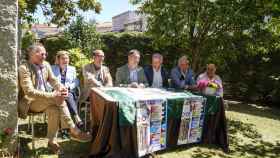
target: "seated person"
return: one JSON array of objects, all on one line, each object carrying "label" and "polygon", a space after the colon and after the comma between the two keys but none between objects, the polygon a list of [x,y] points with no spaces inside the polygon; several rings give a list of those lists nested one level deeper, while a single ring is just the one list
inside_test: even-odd
[{"label": "seated person", "polygon": [[196,86],[195,87],[195,82],[193,74],[193,72],[189,66],[189,61],[187,57],[188,56],[183,56],[179,58],[178,62],[178,66],[172,69],[171,73],[171,77],[172,87],[176,89],[185,90],[194,90]]},{"label": "seated person", "polygon": [[128,63],[118,68],[116,74],[116,86],[121,87],[128,87],[139,88],[143,88],[148,85],[147,79],[146,79],[144,71],[142,67],[140,66],[138,66],[140,59],[140,53],[138,50],[134,49],[128,52]]},{"label": "seated person", "polygon": [[77,99],[76,91],[79,85],[79,82],[76,76],[76,71],[75,67],[69,65],[69,53],[66,51],[58,51],[56,57],[55,65],[52,65],[51,67],[54,74],[60,83],[62,83],[68,90],[68,96],[66,99],[67,105],[71,115],[73,115],[77,126],[81,128],[83,124],[78,114],[77,105],[76,101]]},{"label": "seated person", "polygon": [[[58,153],[61,151],[59,144],[55,140],[60,123],[61,123],[62,128],[70,128],[70,134],[72,139],[77,140],[82,142],[86,142],[91,141],[92,138],[91,135],[81,132],[74,123],[71,117],[65,101],[68,96],[68,89],[58,82],[56,78],[53,74],[50,66],[45,60],[47,54],[45,49],[42,45],[33,45],[28,48],[28,62],[20,66],[19,69],[19,116],[22,118],[26,118],[28,111],[37,112],[46,112],[48,119],[48,130],[47,134],[48,140],[48,146],[53,152]],[[48,92],[46,85],[48,81],[55,90],[52,92]]]},{"label": "seated person", "polygon": [[206,71],[198,76],[197,81],[197,86],[199,90],[203,93],[207,95],[215,95],[223,97],[223,87],[221,78],[217,75],[216,74],[216,68],[215,64],[207,64]]},{"label": "seated person", "polygon": [[89,96],[90,90],[91,88],[96,87],[109,87],[113,86],[112,79],[109,69],[109,68],[103,65],[104,57],[104,52],[101,50],[94,50],[92,54],[92,62],[84,66],[82,71],[84,79],[84,94],[82,100],[87,100]]},{"label": "seated person", "polygon": [[144,69],[146,77],[148,81],[149,87],[158,88],[168,88],[168,73],[164,67],[162,66],[163,58],[161,54],[155,53],[157,54],[153,54],[152,59],[152,64],[145,67]]}]

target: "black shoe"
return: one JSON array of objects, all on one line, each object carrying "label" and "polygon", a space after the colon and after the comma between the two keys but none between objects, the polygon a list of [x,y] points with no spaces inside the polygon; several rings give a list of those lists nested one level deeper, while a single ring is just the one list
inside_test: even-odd
[{"label": "black shoe", "polygon": [[84,127],[84,123],[81,121],[77,123],[76,125],[81,131]]},{"label": "black shoe", "polygon": [[70,139],[70,137],[69,133],[67,129],[62,129],[61,132],[61,138],[64,139]]}]

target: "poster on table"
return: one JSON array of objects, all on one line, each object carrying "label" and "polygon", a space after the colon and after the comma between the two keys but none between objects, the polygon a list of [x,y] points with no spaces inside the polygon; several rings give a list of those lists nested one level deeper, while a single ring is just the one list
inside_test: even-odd
[{"label": "poster on table", "polygon": [[199,98],[193,99],[195,98],[186,98],[184,102],[182,109],[181,121],[180,126],[178,139],[177,144],[179,145],[193,143],[200,142],[202,135],[203,124],[204,118],[204,99]]},{"label": "poster on table", "polygon": [[166,101],[162,100],[148,100],[144,101],[141,101],[137,102],[136,106],[137,110],[136,115],[137,120],[136,123],[137,129],[138,151],[138,156],[143,156],[149,153],[150,153],[164,149],[165,149],[166,145],[166,134],[167,120],[166,111],[167,113],[166,105]]}]

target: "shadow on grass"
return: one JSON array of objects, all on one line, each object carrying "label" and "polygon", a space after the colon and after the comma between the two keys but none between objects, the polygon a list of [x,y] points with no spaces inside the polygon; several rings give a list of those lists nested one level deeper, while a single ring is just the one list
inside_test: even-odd
[{"label": "shadow on grass", "polygon": [[34,126],[35,131],[34,131],[36,139],[35,142],[35,148],[33,151],[31,148],[32,137],[31,134],[31,130],[28,129],[28,124],[23,124],[19,125],[20,150],[21,151],[20,156],[21,158],[40,157],[44,156],[47,157],[52,156],[50,157],[69,158],[82,158],[86,157],[89,152],[90,143],[81,143],[73,141],[69,139],[59,139],[59,143],[61,146],[63,151],[63,155],[56,155],[52,153],[52,151],[47,148],[47,142],[48,140],[44,137],[46,137],[47,129],[47,125],[44,123],[35,123]]},{"label": "shadow on grass", "polygon": [[190,157],[195,158],[209,158],[213,157],[228,158],[244,157],[257,158],[264,158],[262,157],[271,158],[280,158],[280,142],[276,142],[275,144],[268,142],[262,140],[262,135],[258,132],[253,124],[245,123],[240,121],[232,120],[228,120],[228,125],[229,129],[228,129],[230,148],[230,153],[223,153],[221,149],[214,145],[207,145],[203,144],[182,146],[176,149],[171,149],[164,151],[158,152],[157,154],[171,153],[175,153],[181,157],[185,157],[184,155],[180,156],[180,152],[190,149],[194,147],[198,147],[199,148],[194,148],[190,154]]},{"label": "shadow on grass", "polygon": [[230,151],[228,154],[220,154],[214,151],[205,152],[200,149],[195,150],[195,153],[191,156],[194,158],[204,158],[218,156],[223,158],[232,157],[258,157],[260,158],[264,157],[269,158],[279,158],[280,156],[280,141],[275,144],[268,142],[263,141],[262,138],[262,134],[258,133],[253,124],[245,123],[244,123],[240,121],[232,120],[228,120],[228,127],[229,127],[228,131],[229,135]]},{"label": "shadow on grass", "polygon": [[41,147],[34,149],[36,150],[32,150],[28,145],[29,142],[30,144],[32,140],[31,138],[21,137],[20,138],[20,148],[21,154],[20,152],[20,157],[25,158],[35,157],[39,157],[41,155],[52,155],[51,151],[47,150],[49,149],[45,147]]},{"label": "shadow on grass", "polygon": [[241,104],[230,105],[227,111],[232,111],[246,114],[258,116],[272,119],[279,120],[280,120],[280,109],[277,108],[265,107],[250,105],[239,103]]},{"label": "shadow on grass", "polygon": [[[228,120],[230,148],[232,153],[236,153],[237,155],[244,156],[249,155],[252,157],[260,157],[275,158],[279,158],[280,156],[280,142],[276,142],[275,144],[268,142],[262,140],[262,136],[261,134],[257,132],[257,130],[253,124],[245,123],[244,123],[240,121],[232,120]],[[239,136],[237,135],[241,135],[244,139],[243,139]]]}]

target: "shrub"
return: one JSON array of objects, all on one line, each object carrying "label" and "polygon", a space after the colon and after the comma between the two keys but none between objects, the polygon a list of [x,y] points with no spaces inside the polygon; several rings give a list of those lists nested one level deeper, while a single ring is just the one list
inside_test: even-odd
[{"label": "shrub", "polygon": [[90,59],[88,58],[82,53],[80,48],[73,48],[68,50],[70,55],[70,65],[75,66],[77,71],[77,74],[80,80],[82,80],[82,67],[87,64],[90,63]]},{"label": "shrub", "polygon": [[46,50],[48,53],[47,59],[52,65],[55,61],[55,56],[57,52],[58,51],[63,50],[67,50],[71,48],[72,48],[69,41],[64,38],[65,37],[60,35],[58,36],[50,37],[42,39],[40,42],[45,46]]}]

